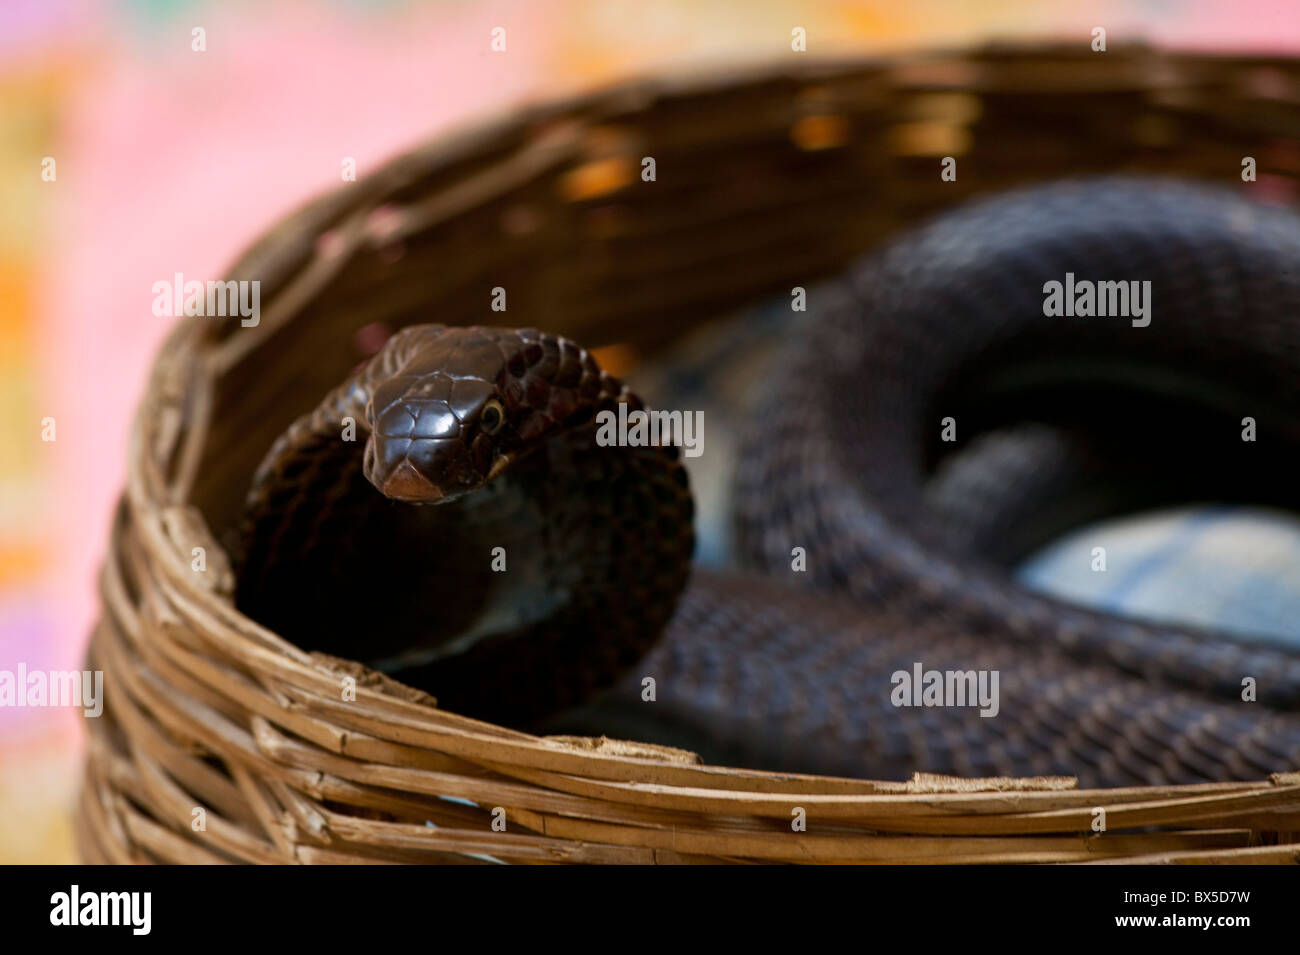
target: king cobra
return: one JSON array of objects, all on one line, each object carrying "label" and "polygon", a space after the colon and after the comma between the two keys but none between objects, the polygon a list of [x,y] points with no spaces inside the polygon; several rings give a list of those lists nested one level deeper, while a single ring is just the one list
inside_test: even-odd
[{"label": "king cobra", "polygon": [[[889,780],[922,771],[972,776],[1075,775],[1085,787],[1248,779],[1300,766],[1300,647],[1099,613],[1023,589],[1008,568],[1064,530],[1104,516],[1173,502],[1228,500],[1294,508],[1300,495],[1300,216],[1221,189],[1153,177],[1064,180],[979,200],[915,228],[809,295],[810,305],[763,380],[740,446],[733,498],[742,571],[691,570],[693,501],[678,447],[617,446],[598,440],[599,412],[646,405],[575,342],[531,328],[408,326],[275,441],[253,478],[242,535],[237,606],[302,647],[359,661],[434,696],[448,711],[536,731],[602,733],[688,746],[713,763]],[[1117,315],[1046,315],[1045,285],[1071,280],[1150,284],[1148,324]],[[997,706],[936,705],[897,691],[899,676],[923,671],[996,675]],[[1258,439],[1243,440],[1242,419],[1253,418]],[[959,439],[943,440],[945,418]]]}]

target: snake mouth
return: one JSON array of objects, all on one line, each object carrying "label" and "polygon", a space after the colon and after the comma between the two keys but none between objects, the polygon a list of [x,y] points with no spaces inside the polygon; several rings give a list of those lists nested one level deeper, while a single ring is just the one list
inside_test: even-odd
[{"label": "snake mouth", "polygon": [[514,454],[498,453],[489,471],[480,483],[446,488],[432,481],[409,460],[405,460],[388,475],[380,486],[381,493],[388,498],[406,503],[431,503],[448,502],[464,495],[478,486],[491,482],[508,468],[515,458]]},{"label": "snake mouth", "polygon": [[434,502],[442,499],[445,495],[441,488],[431,482],[408,460],[404,460],[385,479],[380,489],[385,496],[395,500],[407,502]]}]

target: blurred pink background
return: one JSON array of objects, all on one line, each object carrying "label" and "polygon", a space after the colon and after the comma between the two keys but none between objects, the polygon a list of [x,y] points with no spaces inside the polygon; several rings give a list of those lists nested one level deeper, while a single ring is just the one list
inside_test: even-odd
[{"label": "blurred pink background", "polygon": [[[811,55],[976,43],[988,38],[1055,36],[1087,44],[1092,27],[1105,26],[1112,44],[1134,39],[1179,46],[1277,51],[1300,48],[1300,6],[1292,2],[1189,2],[995,3],[783,2],[779,0],[656,0],[655,4],[589,0],[386,2],[81,2],[6,0],[0,15],[0,401],[0,668],[78,669],[96,611],[95,580],[115,498],[121,489],[129,424],[152,357],[172,320],[152,315],[153,283],[179,272],[203,279],[218,277],[242,248],[283,213],[323,190],[339,187],[341,162],[353,156],[360,176],[405,146],[466,119],[626,76],[690,65],[790,57],[790,30],[805,27]],[[76,787],[80,711],[0,708],[0,862],[72,860],[67,816]],[[507,50],[491,52],[491,30],[506,27]],[[56,419],[56,441],[40,438],[45,417]],[[44,157],[55,159],[57,179],[42,181]],[[192,50],[194,28],[205,30],[206,51]]]}]

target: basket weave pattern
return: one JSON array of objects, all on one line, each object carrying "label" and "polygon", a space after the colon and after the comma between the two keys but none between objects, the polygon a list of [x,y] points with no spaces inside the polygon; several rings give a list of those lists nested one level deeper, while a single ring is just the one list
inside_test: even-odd
[{"label": "basket weave pattern", "polygon": [[[272,439],[365,356],[363,327],[426,321],[535,325],[595,345],[618,342],[650,354],[685,329],[769,294],[831,274],[899,228],[973,195],[1072,173],[1133,170],[1239,182],[1243,156],[1258,160],[1260,195],[1292,201],[1300,175],[1300,62],[1277,58],[1227,58],[1131,49],[1095,54],[1082,48],[1006,48],[860,62],[815,63],[627,85],[515,115],[454,137],[442,138],[311,204],[274,228],[234,266],[229,277],[261,281],[262,320],[184,318],[158,358],[132,434],[128,478],[101,578],[103,614],[93,634],[89,664],[106,672],[106,714],[89,722],[89,752],[76,824],[82,856],[89,862],[527,862],[672,863],[762,860],[816,862],[1300,861],[1300,774],[1291,766],[1260,782],[1080,792],[1071,779],[967,780],[919,776],[903,784],[767,773],[700,765],[691,754],[637,743],[533,736],[440,711],[420,694],[350,663],[304,652],[235,612],[226,542],[254,467]],[[489,311],[492,287],[509,289],[509,312]],[[939,180],[943,156],[958,160],[957,182]],[[644,156],[656,158],[657,182],[640,180]]]}]

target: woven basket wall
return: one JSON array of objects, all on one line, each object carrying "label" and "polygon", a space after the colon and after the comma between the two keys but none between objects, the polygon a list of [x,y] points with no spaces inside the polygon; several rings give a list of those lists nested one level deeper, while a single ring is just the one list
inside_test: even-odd
[{"label": "woven basket wall", "polygon": [[[838,63],[791,58],[774,69],[627,85],[516,115],[458,136],[442,138],[315,202],[271,230],[232,269],[231,278],[261,280],[261,324],[245,329],[234,319],[181,319],[157,361],[132,432],[129,477],[102,573],[102,614],[89,651],[90,665],[105,670],[107,710],[89,724],[89,750],[76,827],[87,862],[686,862],[739,860],[929,862],[1300,861],[1300,774],[1285,766],[1270,780],[1196,786],[1079,791],[1070,780],[959,780],[926,777],[893,784],[701,766],[688,754],[628,743],[538,738],[436,709],[417,693],[345,663],[304,653],[233,610],[230,565],[220,545],[236,519],[252,470],[276,434],[310,407],[367,352],[365,325],[430,321],[535,325],[595,345],[619,342],[649,355],[687,327],[836,271],[895,230],[974,194],[1084,171],[1151,170],[1239,183],[1243,156],[1258,161],[1257,194],[1290,202],[1300,178],[1300,61],[1168,54],[1141,48],[1094,53],[1083,43],[1072,49],[1036,47]],[[509,289],[509,313],[489,311],[491,287]],[[360,676],[356,701],[341,700],[342,676]],[[943,156],[957,158],[957,182],[939,180]],[[657,182],[640,181],[643,156],[656,158]],[[194,547],[206,548],[206,571],[192,570]],[[1106,808],[1106,832],[1093,833],[1096,807]],[[796,809],[806,811],[807,832],[791,830]],[[504,810],[505,832],[492,828],[496,808]]]}]

